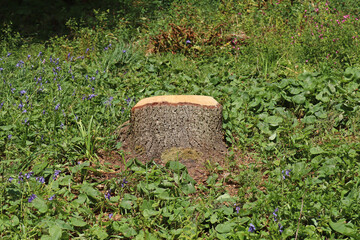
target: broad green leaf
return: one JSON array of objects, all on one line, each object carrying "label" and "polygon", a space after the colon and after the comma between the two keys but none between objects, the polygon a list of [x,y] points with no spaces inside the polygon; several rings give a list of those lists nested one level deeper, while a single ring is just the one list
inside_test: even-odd
[{"label": "broad green leaf", "polygon": [[71,217],[70,220],[71,225],[78,227],[83,227],[87,225],[87,223],[81,219],[79,218]]},{"label": "broad green leaf", "polygon": [[305,94],[299,94],[294,96],[293,95],[292,100],[297,104],[302,104],[304,103],[306,99],[304,95]]},{"label": "broad green leaf", "polygon": [[48,207],[45,201],[40,197],[36,197],[32,202],[32,204],[35,208],[39,210],[39,212],[43,213],[47,212],[48,208]]},{"label": "broad green leaf", "polygon": [[274,140],[276,138],[277,134],[275,131],[273,134],[269,136],[269,140]]},{"label": "broad green leaf", "polygon": [[176,171],[174,172],[180,171],[186,169],[186,166],[177,161],[168,161],[170,162],[166,163],[166,167],[171,170]]},{"label": "broad green leaf", "polygon": [[4,131],[12,130],[11,129],[15,126],[13,125],[8,125],[4,126],[0,126],[0,129]]},{"label": "broad green leaf", "polygon": [[325,152],[320,146],[318,146],[310,148],[310,153],[315,155],[316,154],[321,154]]},{"label": "broad green leaf", "polygon": [[88,196],[93,197],[91,198],[96,198],[100,195],[99,191],[93,188],[92,186],[85,182],[81,188],[82,191]]},{"label": "broad green leaf", "polygon": [[272,126],[274,126],[274,127],[279,125],[282,121],[283,123],[283,118],[278,116],[269,116],[265,118],[265,122]]},{"label": "broad green leaf", "polygon": [[121,207],[125,209],[132,209],[133,205],[132,207],[132,201],[130,200],[122,200],[120,204]]},{"label": "broad green leaf", "polygon": [[160,212],[158,211],[153,210],[149,209],[145,209],[143,212],[143,216],[146,218],[147,218],[158,215]]},{"label": "broad green leaf", "polygon": [[104,239],[106,239],[108,236],[107,232],[105,230],[98,226],[94,227],[93,226],[93,230],[92,228],[94,234],[101,240]]},{"label": "broad green leaf", "polygon": [[346,236],[352,237],[356,238],[355,237],[357,234],[357,230],[352,227],[348,226],[350,225],[346,223],[345,219],[341,219],[337,222],[334,222],[330,221],[330,226],[333,230]]},{"label": "broad green leaf", "polygon": [[233,229],[233,228],[235,225],[235,223],[231,222],[227,221],[229,222],[226,222],[222,224],[218,224],[215,228],[215,230],[219,233],[230,233]]},{"label": "broad green leaf", "polygon": [[62,234],[62,229],[57,225],[53,225],[49,228],[49,232],[52,240],[56,240],[61,238]]},{"label": "broad green leaf", "polygon": [[219,196],[216,200],[216,201],[221,203],[222,202],[226,202],[224,201],[231,202],[235,202],[236,200],[227,193],[224,194]]}]

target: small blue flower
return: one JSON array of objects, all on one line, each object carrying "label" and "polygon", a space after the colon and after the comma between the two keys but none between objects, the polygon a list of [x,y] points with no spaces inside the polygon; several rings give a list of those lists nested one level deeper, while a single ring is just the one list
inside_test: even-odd
[{"label": "small blue flower", "polygon": [[9,177],[8,181],[11,183],[14,178],[13,177]]},{"label": "small blue flower", "polygon": [[90,100],[98,95],[93,94],[90,94],[88,97],[88,100]]},{"label": "small blue flower", "polygon": [[57,84],[58,88],[58,91],[61,91],[62,89],[60,84]]},{"label": "small blue flower", "polygon": [[9,141],[11,139],[13,135],[9,134],[8,137]]},{"label": "small blue flower", "polygon": [[241,208],[240,208],[238,205],[235,209],[237,213],[238,215],[239,213],[239,212]]},{"label": "small blue flower", "polygon": [[25,173],[25,177],[28,179],[32,176],[34,172],[32,171],[28,173]]},{"label": "small blue flower", "polygon": [[256,229],[255,226],[251,223],[250,223],[248,231],[249,232],[253,233]]},{"label": "small blue flower", "polygon": [[55,110],[58,110],[60,106],[60,104],[58,104],[55,106]]},{"label": "small blue flower", "polygon": [[105,195],[105,199],[106,198],[110,200],[111,196],[111,189],[109,189]]},{"label": "small blue flower", "polygon": [[127,185],[128,181],[125,179],[127,178],[124,178],[122,182],[121,187],[124,187],[126,183]]},{"label": "small blue flower", "polygon": [[34,194],[33,194],[29,197],[28,202],[31,203],[37,196]]},{"label": "small blue flower", "polygon": [[108,216],[110,220],[113,216],[113,213],[111,213],[108,215]]},{"label": "small blue flower", "polygon": [[13,54],[9,52],[7,55],[8,58],[9,56]]},{"label": "small blue flower", "polygon": [[282,233],[283,231],[283,227],[280,223],[278,224],[279,228],[279,232]]},{"label": "small blue flower", "polygon": [[20,93],[20,95],[22,95],[26,94],[26,91],[25,90],[21,90]]},{"label": "small blue flower", "polygon": [[126,53],[126,50],[123,50],[123,53]]},{"label": "small blue flower", "polygon": [[42,177],[36,177],[36,181],[37,181],[43,184],[45,183],[45,181],[44,177],[40,176]]},{"label": "small blue flower", "polygon": [[53,180],[56,180],[57,177],[61,171],[62,170],[55,170],[54,173]]},{"label": "small blue flower", "polygon": [[50,201],[54,200],[55,196],[55,194],[53,195],[49,198],[47,199]]},{"label": "small blue flower", "polygon": [[186,40],[186,44],[190,44],[192,42],[190,40]]},{"label": "small blue flower", "polygon": [[3,71],[5,69],[1,68],[0,67],[0,71]]},{"label": "small blue flower", "polygon": [[60,128],[63,129],[64,125],[61,121]]}]

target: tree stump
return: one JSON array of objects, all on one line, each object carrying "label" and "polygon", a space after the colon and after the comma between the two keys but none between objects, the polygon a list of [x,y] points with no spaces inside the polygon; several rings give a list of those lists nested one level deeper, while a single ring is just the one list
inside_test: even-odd
[{"label": "tree stump", "polygon": [[149,159],[160,158],[164,154],[169,155],[169,151],[180,149],[197,154],[198,150],[206,155],[214,153],[218,156],[220,152],[225,152],[226,146],[223,139],[222,122],[222,106],[213,98],[208,96],[188,95],[169,95],[165,96],[157,96],[143,99],[134,106],[131,111],[130,127],[129,131],[131,148],[138,154],[145,156]]}]

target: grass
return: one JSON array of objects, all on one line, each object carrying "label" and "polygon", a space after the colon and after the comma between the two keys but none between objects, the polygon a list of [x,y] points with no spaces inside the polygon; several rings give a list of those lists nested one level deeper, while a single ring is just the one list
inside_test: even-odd
[{"label": "grass", "polygon": [[[95,12],[95,18],[84,26],[71,19],[67,24],[72,34],[52,38],[43,43],[35,43],[15,32],[7,25],[0,46],[0,126],[1,190],[0,234],[3,239],[277,239],[357,239],[360,228],[359,188],[359,128],[360,74],[357,30],[358,22],[357,11],[337,2],[285,1],[268,1],[219,3],[173,2],[150,17],[135,21],[139,9],[124,17],[110,12]],[[208,163],[203,181],[195,181],[184,165],[177,161],[170,161],[163,166],[153,161],[142,163],[123,150],[117,135],[118,127],[130,119],[130,108],[142,98],[165,94],[195,94],[212,96],[223,105],[223,127],[230,154],[223,164]],[[106,25],[111,17],[111,26]]]}]

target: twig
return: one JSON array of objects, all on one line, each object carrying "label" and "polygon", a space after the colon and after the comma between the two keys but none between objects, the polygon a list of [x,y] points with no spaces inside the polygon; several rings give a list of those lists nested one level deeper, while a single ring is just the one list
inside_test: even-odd
[{"label": "twig", "polygon": [[300,223],[301,218],[303,209],[304,197],[303,195],[302,200],[300,214],[298,222],[297,230],[296,231],[295,240],[297,240],[298,236],[298,234]]}]

